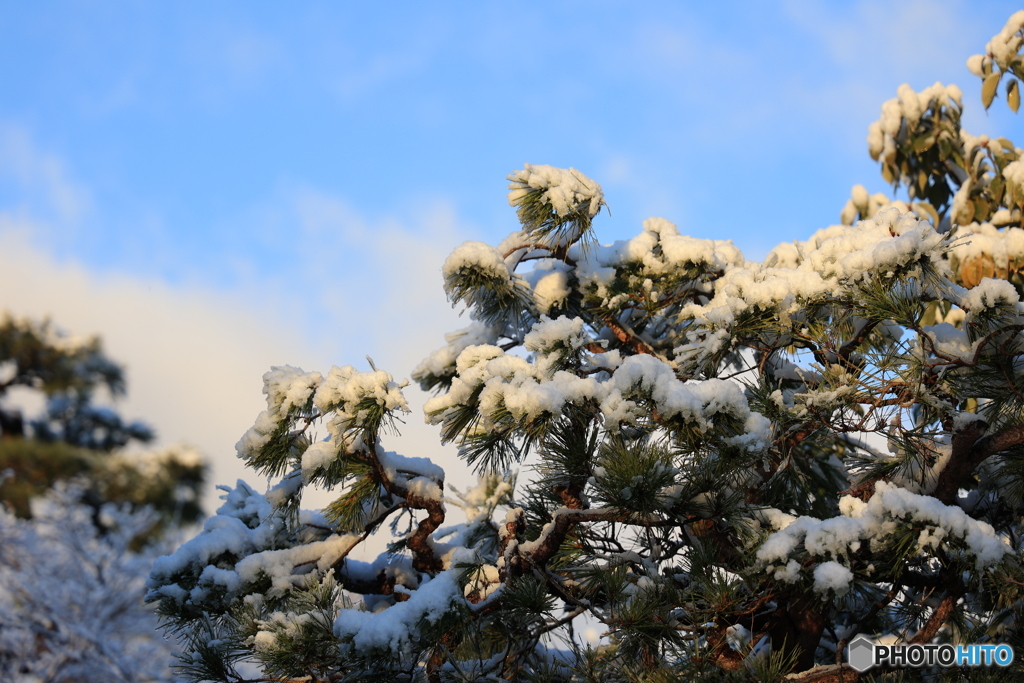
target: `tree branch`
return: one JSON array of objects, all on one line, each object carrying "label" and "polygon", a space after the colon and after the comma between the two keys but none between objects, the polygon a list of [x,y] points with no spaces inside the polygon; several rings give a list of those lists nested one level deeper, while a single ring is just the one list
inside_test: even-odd
[{"label": "tree branch", "polygon": [[1024,423],[1008,427],[994,435],[982,436],[989,425],[983,421],[979,420],[967,425],[952,437],[952,453],[948,463],[939,476],[934,494],[936,498],[945,504],[952,504],[965,479],[972,473],[977,466],[989,457],[1024,443]]},{"label": "tree branch", "polygon": [[849,357],[866,339],[874,329],[881,321],[879,320],[872,320],[867,322],[857,331],[853,337],[841,346],[837,354],[844,364],[849,364]]},{"label": "tree branch", "polygon": [[678,522],[673,520],[655,519],[643,519],[634,514],[614,509],[575,509],[564,507],[555,511],[550,522],[544,527],[539,538],[524,549],[521,545],[518,550],[531,565],[542,566],[553,556],[575,524],[582,522],[606,522],[611,521],[645,527],[677,526]]},{"label": "tree branch", "polygon": [[657,356],[653,348],[613,318],[610,316],[604,319],[604,322],[613,333],[617,339],[629,348],[636,353],[647,354]]},{"label": "tree branch", "polygon": [[846,664],[840,665],[819,665],[802,672],[787,675],[784,680],[802,683],[855,683],[860,680],[860,674]]},{"label": "tree branch", "polygon": [[951,593],[942,600],[931,616],[926,624],[914,637],[908,641],[912,644],[924,644],[931,640],[942,626],[947,621],[955,606],[960,596],[956,593]]},{"label": "tree branch", "polygon": [[[419,523],[415,532],[407,538],[406,544],[413,555],[413,567],[418,571],[435,573],[443,570],[443,563],[433,550],[431,535],[445,521],[445,509],[442,501],[409,492],[408,488],[397,483],[389,477],[376,455],[371,452],[366,459],[387,492],[405,500],[404,507],[425,510],[428,516]],[[443,490],[443,482],[435,482],[440,490]]]}]

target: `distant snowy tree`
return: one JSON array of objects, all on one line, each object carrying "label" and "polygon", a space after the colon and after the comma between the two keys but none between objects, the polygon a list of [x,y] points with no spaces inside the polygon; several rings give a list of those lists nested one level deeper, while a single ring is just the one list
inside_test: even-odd
[{"label": "distant snowy tree", "polygon": [[49,325],[4,316],[0,318],[0,399],[15,385],[37,390],[49,398],[46,414],[26,427],[19,411],[10,405],[0,406],[0,681],[23,683],[106,683],[110,681],[172,681],[170,644],[163,638],[154,610],[143,602],[145,578],[155,555],[152,544],[168,532],[201,518],[200,495],[207,468],[195,450],[180,446],[129,455],[119,449],[131,440],[149,441],[153,430],[140,422],[127,423],[111,410],[93,405],[94,392],[102,387],[115,397],[125,392],[123,369],[105,356],[98,339],[79,339],[58,334]]},{"label": "distant snowy tree", "polygon": [[102,507],[103,532],[93,523],[93,509],[79,502],[80,491],[62,486],[33,502],[33,519],[19,519],[0,507],[0,680],[13,683],[108,683],[114,681],[144,683],[171,680],[171,647],[158,630],[156,614],[141,602],[143,585],[153,554],[132,552],[133,541],[146,534],[159,517],[152,511],[133,511],[111,504]]},{"label": "distant snowy tree", "polygon": [[[413,372],[415,380],[438,395],[426,404],[427,417],[481,474],[480,486],[459,498],[468,522],[447,526],[443,470],[423,459],[386,451],[388,429],[407,408],[400,384],[384,371],[333,367],[326,375],[280,366],[263,376],[267,407],[238,444],[238,454],[253,469],[280,481],[264,495],[240,481],[201,533],[152,567],[148,594],[187,645],[180,670],[193,680],[242,681],[239,665],[255,662],[273,681],[609,681],[742,680],[855,681],[862,677],[845,663],[845,646],[858,632],[920,643],[1008,642],[1021,648],[1024,577],[1021,554],[1024,482],[1024,308],[1022,304],[1024,161],[1012,142],[968,135],[960,126],[961,96],[956,86],[934,85],[919,94],[903,86],[869,131],[869,150],[906,202],[855,189],[839,224],[773,250],[763,263],[749,262],[731,242],[685,237],[665,218],[649,218],[636,238],[601,246],[591,224],[605,204],[600,185],[575,170],[529,165],[511,175],[509,199],[523,226],[497,246],[467,241],[443,264],[444,289],[473,319]],[[1002,80],[1012,109],[1018,103],[1024,12],[1018,12],[970,68],[984,78],[984,105],[990,105]],[[394,543],[376,562],[358,561],[350,554],[389,521]],[[339,496],[320,513],[300,510],[304,488],[333,488]],[[987,673],[956,670],[908,672],[934,680]],[[583,642],[577,630],[596,623],[602,643]],[[1020,658],[1001,679],[1021,678]],[[525,463],[518,484],[509,472]]]}]

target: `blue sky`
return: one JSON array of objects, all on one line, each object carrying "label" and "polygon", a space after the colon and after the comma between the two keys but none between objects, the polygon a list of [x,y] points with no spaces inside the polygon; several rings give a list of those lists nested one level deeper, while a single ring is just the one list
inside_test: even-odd
[{"label": "blue sky", "polygon": [[965,129],[1020,139],[1021,124],[999,104],[987,116],[979,106],[979,83],[963,67],[1018,7],[1010,2],[599,2],[271,3],[15,2],[0,3],[0,307],[35,318],[48,314],[69,331],[102,334],[112,355],[128,364],[131,396],[123,410],[155,423],[164,442],[195,442],[217,463],[217,479],[238,474],[231,447],[260,409],[260,376],[273,362],[326,370],[330,364],[362,364],[364,354],[403,377],[459,321],[444,300],[438,267],[447,253],[465,239],[496,241],[515,228],[503,176],[526,162],[575,167],[602,183],[612,213],[597,222],[602,241],[632,236],[649,215],[665,216],[693,237],[732,238],[750,258],[835,222],[854,182],[886,190],[864,141],[868,125],[902,82],[920,89],[938,80],[958,83],[965,92]]}]

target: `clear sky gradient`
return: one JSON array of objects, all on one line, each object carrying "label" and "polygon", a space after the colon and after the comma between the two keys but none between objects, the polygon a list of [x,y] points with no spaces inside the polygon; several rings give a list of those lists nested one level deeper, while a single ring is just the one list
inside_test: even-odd
[{"label": "clear sky gradient", "polygon": [[[460,321],[445,302],[438,269],[448,251],[468,238],[496,242],[517,226],[505,199],[507,173],[527,162],[575,167],[602,183],[611,212],[596,222],[602,242],[632,236],[646,216],[663,215],[693,237],[731,238],[750,258],[759,259],[773,246],[835,223],[853,184],[886,190],[864,144],[867,127],[900,84],[959,83],[965,94],[965,127],[973,133],[998,133],[1022,143],[1022,123],[999,103],[986,115],[979,104],[980,83],[963,66],[1019,7],[1013,2],[600,2],[185,3],[0,1],[0,307],[34,318],[49,315],[68,331],[102,334],[111,355],[129,365],[130,395],[120,410],[155,424],[162,442],[193,442],[213,460],[218,482],[241,475],[232,446],[261,408],[260,375],[273,363],[326,371],[331,364],[365,366],[364,355],[402,377]],[[414,414],[402,451],[446,458]]]}]

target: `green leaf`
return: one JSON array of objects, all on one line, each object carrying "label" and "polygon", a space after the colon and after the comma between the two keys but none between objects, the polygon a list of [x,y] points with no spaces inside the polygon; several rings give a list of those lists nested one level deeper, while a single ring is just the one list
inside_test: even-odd
[{"label": "green leaf", "polygon": [[1017,112],[1020,105],[1020,99],[1019,84],[1017,80],[1011,78],[1007,86],[1007,102],[1012,111]]},{"label": "green leaf", "polygon": [[944,161],[951,156],[953,148],[951,144],[944,134],[939,139],[939,160]]},{"label": "green leaf", "polygon": [[982,88],[982,100],[985,110],[989,108],[995,96],[1001,76],[1001,72],[993,72],[987,76],[984,80]]},{"label": "green leaf", "polygon": [[953,219],[960,225],[965,225],[971,222],[975,215],[975,206],[973,200],[966,200],[963,204],[961,209]]},{"label": "green leaf", "polygon": [[936,301],[932,301],[926,306],[925,311],[920,320],[920,326],[928,326],[935,325],[936,323],[940,302]]},{"label": "green leaf", "polygon": [[914,138],[911,145],[912,152],[916,154],[924,151],[932,147],[936,141],[936,134],[926,134]]},{"label": "green leaf", "polygon": [[992,212],[989,203],[982,198],[978,198],[975,202],[975,213],[974,220],[980,223],[988,220],[991,216]]},{"label": "green leaf", "polygon": [[938,214],[933,205],[928,202],[917,202],[912,206],[918,213],[925,212],[931,219],[933,225],[938,226],[940,221]]},{"label": "green leaf", "polygon": [[989,192],[996,203],[1002,203],[1005,189],[1005,182],[1001,175],[998,175],[994,177],[989,186]]}]

